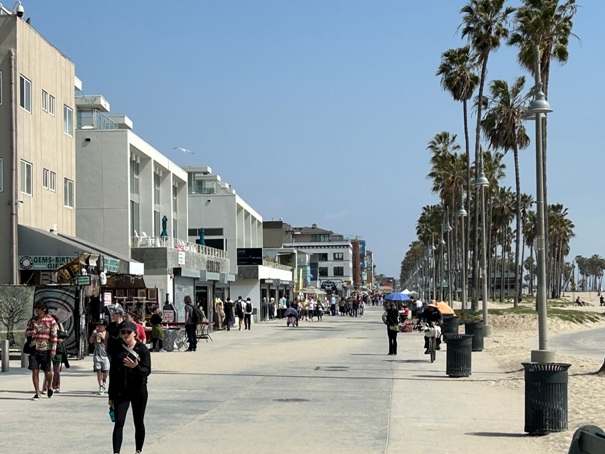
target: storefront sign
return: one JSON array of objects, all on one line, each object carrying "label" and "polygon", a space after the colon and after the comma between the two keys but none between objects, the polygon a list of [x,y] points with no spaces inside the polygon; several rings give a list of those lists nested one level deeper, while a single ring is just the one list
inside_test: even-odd
[{"label": "storefront sign", "polygon": [[107,271],[111,273],[119,273],[120,264],[120,260],[119,260],[106,257],[104,259],[104,266]]},{"label": "storefront sign", "polygon": [[25,255],[23,256],[19,256],[19,270],[54,270],[75,259],[73,256],[41,256]]},{"label": "storefront sign", "polygon": [[112,304],[112,293],[110,292],[105,292],[103,295],[103,300],[104,306],[108,306]]},{"label": "storefront sign", "polygon": [[263,263],[262,248],[237,248],[237,265],[262,265]]},{"label": "storefront sign", "polygon": [[88,275],[80,275],[76,276],[76,285],[81,286],[89,286],[91,282],[91,277]]}]

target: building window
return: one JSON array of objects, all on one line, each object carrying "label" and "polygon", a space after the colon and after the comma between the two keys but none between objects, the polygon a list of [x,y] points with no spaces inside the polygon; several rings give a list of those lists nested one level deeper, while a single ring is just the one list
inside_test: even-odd
[{"label": "building window", "polygon": [[344,276],[344,267],[335,267],[333,268],[334,276]]},{"label": "building window", "polygon": [[21,160],[20,171],[21,169],[20,182],[20,191],[25,194],[32,195],[32,164],[26,161]]},{"label": "building window", "polygon": [[41,98],[42,110],[45,112],[49,111],[48,110],[48,93],[44,90],[42,90],[42,100]]},{"label": "building window", "polygon": [[154,210],[154,236],[156,236],[156,237],[161,235],[161,225],[160,212]]},{"label": "building window", "polygon": [[327,277],[328,275],[328,268],[326,267],[319,267],[319,276],[322,277]]},{"label": "building window", "polygon": [[328,254],[326,253],[317,253],[318,261],[323,262],[328,261]]},{"label": "building window", "polygon": [[28,79],[23,76],[20,76],[20,106],[27,111],[31,113],[31,83]]},{"label": "building window", "polygon": [[74,207],[74,182],[71,180],[65,178],[64,181],[64,206],[72,208]]},{"label": "building window", "polygon": [[344,260],[344,255],[341,251],[340,253],[334,253],[333,256],[333,260],[337,261],[341,261]]},{"label": "building window", "polygon": [[55,114],[55,97],[51,95],[49,95],[48,106],[48,113],[54,116]]},{"label": "building window", "polygon": [[131,160],[130,169],[130,190],[131,194],[139,195],[139,179],[140,163],[135,160]]},{"label": "building window", "polygon": [[51,191],[55,192],[56,190],[56,173],[52,171],[50,171],[49,180],[49,184],[48,189]]},{"label": "building window", "polygon": [[[0,158],[0,192],[3,192],[3,158]],[[1,72],[0,74],[1,76]]]},{"label": "building window", "polygon": [[63,128],[64,133],[70,136],[74,135],[73,134],[73,110],[69,107],[64,105],[63,112]]},{"label": "building window", "polygon": [[159,206],[160,202],[160,197],[161,177],[158,173],[154,174],[154,204]]},{"label": "building window", "polygon": [[329,235],[325,234],[313,234],[311,240],[313,242],[328,242],[329,240]]},{"label": "building window", "polygon": [[43,188],[47,189],[49,188],[50,172],[48,169],[44,168],[43,169],[43,180],[42,184]]},{"label": "building window", "polygon": [[178,212],[178,202],[177,204],[178,198],[178,185],[175,184],[173,187],[173,215],[174,213],[175,217]]},{"label": "building window", "polygon": [[139,206],[138,202],[130,201],[130,205],[131,227],[131,236],[137,236],[139,233]]}]

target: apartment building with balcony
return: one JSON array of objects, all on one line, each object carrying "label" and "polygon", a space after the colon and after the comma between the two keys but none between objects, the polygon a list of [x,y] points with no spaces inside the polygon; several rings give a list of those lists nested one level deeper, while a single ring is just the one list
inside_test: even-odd
[{"label": "apartment building with balcony", "polygon": [[184,167],[188,174],[189,241],[199,243],[221,249],[225,252],[230,262],[230,271],[234,279],[229,285],[232,299],[242,296],[244,298],[250,297],[257,312],[256,320],[264,320],[266,312],[266,304],[272,296],[276,300],[283,295],[290,295],[293,283],[292,268],[263,257],[263,218],[227,183],[222,181],[220,175],[212,173],[212,168],[205,166]]},{"label": "apartment building with balcony", "polygon": [[[210,315],[215,291],[214,284],[222,278],[226,283],[229,270],[229,260],[223,251],[209,247],[201,248],[187,241],[188,227],[188,206],[187,173],[134,132],[133,123],[126,115],[110,115],[110,103],[102,95],[76,96],[77,118],[76,140],[78,193],[77,200],[77,235],[82,238],[119,252],[144,265],[145,287],[157,290],[153,293],[159,302],[167,299],[175,304],[180,322],[184,317],[184,295],[196,296],[196,288],[204,288],[204,298],[199,301]],[[132,268],[129,274],[143,274],[143,270]]]}]

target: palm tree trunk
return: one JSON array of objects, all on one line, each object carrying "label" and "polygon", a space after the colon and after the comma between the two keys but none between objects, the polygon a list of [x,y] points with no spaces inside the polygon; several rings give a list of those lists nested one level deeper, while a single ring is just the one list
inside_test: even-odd
[{"label": "palm tree trunk", "polygon": [[513,151],[515,171],[516,210],[516,221],[515,256],[514,279],[514,307],[518,307],[520,289],[518,284],[521,277],[520,266],[520,262],[521,232],[521,197],[520,182],[519,165],[518,150],[516,146],[514,146]]}]

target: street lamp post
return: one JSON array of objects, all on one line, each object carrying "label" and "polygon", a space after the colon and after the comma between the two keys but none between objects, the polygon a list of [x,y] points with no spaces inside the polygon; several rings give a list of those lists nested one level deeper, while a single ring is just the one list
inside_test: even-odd
[{"label": "street lamp post", "polygon": [[440,286],[439,296],[440,296],[439,300],[443,302],[444,296],[443,291],[444,275],[444,271],[445,265],[444,267],[445,257],[445,241],[442,236],[439,241],[441,253],[440,256],[440,262],[439,266],[440,272],[439,280]]},{"label": "street lamp post", "polygon": [[433,241],[431,244],[432,267],[432,281],[433,287],[432,296],[430,299],[436,300],[436,279],[437,277],[436,268],[435,251],[436,249]]},{"label": "street lamp post", "polygon": [[458,216],[460,217],[461,227],[461,247],[463,254],[461,270],[462,269],[461,277],[462,281],[461,283],[462,293],[461,297],[462,301],[462,311],[466,310],[467,296],[467,276],[466,272],[467,262],[467,257],[465,245],[465,230],[464,226],[465,224],[464,220],[467,215],[467,213],[462,204],[458,212]]},{"label": "street lamp post", "polygon": [[452,306],[452,285],[451,273],[452,269],[451,262],[451,234],[452,228],[449,223],[448,212],[448,208],[446,208],[445,215],[446,219],[446,223],[443,230],[447,237],[447,263],[446,272],[448,288],[448,305]]},{"label": "street lamp post", "polygon": [[488,321],[488,306],[487,302],[488,294],[487,261],[487,248],[486,221],[485,216],[486,212],[485,195],[485,188],[489,186],[489,182],[485,176],[483,169],[483,160],[482,156],[479,163],[480,167],[480,175],[475,182],[475,186],[480,188],[481,218],[481,266],[482,303],[483,331],[484,337],[491,337],[493,334],[493,330]]},{"label": "street lamp post", "polygon": [[530,104],[527,112],[535,115],[536,149],[536,194],[537,216],[537,283],[536,304],[538,311],[538,326],[539,350],[531,350],[531,361],[539,363],[552,363],[555,359],[555,351],[548,351],[547,332],[547,298],[546,261],[547,245],[545,239],[545,208],[544,204],[545,196],[543,163],[544,165],[543,134],[542,121],[546,113],[553,112],[543,92],[540,71],[540,51],[535,45],[535,83],[534,98]]}]

